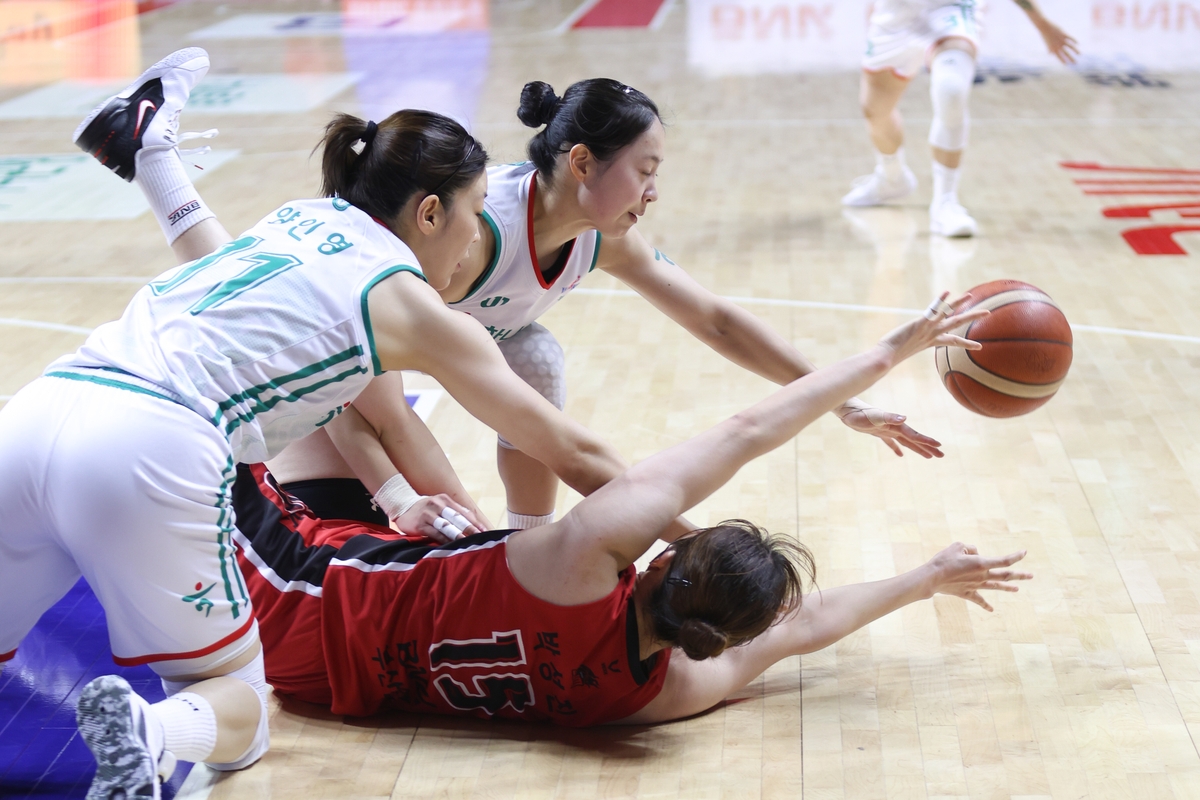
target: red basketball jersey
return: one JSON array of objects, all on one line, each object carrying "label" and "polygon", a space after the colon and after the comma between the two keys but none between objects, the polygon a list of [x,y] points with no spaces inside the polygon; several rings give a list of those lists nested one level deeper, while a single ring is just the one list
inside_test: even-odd
[{"label": "red basketball jersey", "polygon": [[560,606],[534,597],[514,579],[506,562],[506,542],[512,531],[483,532],[443,546],[364,523],[316,520],[303,505],[278,492],[264,467],[242,468],[234,494],[242,552],[238,555],[259,621],[268,678],[277,691],[331,707],[336,714],[365,715],[387,710],[494,716],[572,726],[593,725],[622,719],[645,706],[663,688],[670,651],[664,651],[644,662],[638,660],[638,633],[632,597],[636,574],[632,565],[620,574],[617,587],[606,597],[584,605]]}]

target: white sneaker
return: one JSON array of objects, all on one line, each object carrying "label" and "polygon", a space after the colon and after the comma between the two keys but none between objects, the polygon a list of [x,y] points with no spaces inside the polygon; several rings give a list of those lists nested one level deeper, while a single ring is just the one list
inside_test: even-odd
[{"label": "white sneaker", "polygon": [[907,166],[903,166],[900,178],[890,181],[880,169],[854,180],[852,190],[842,198],[842,204],[848,206],[874,206],[905,197],[915,190],[917,183],[915,176]]},{"label": "white sneaker", "polygon": [[977,224],[975,220],[952,194],[934,201],[930,208],[930,229],[932,233],[948,237],[970,237],[977,234]]},{"label": "white sneaker", "polygon": [[97,770],[87,795],[87,800],[111,800],[115,798],[160,798],[161,771],[173,772],[176,761],[175,757],[165,750],[160,725],[150,723],[145,716],[150,704],[133,692],[126,680],[109,674],[92,680],[82,691],[77,708],[77,724],[82,737],[97,761]]},{"label": "white sneaker", "polygon": [[136,159],[139,152],[175,147],[178,143],[179,116],[192,90],[209,70],[208,54],[202,48],[186,48],[175,52],[153,65],[121,92],[98,105],[78,126],[72,139],[75,143],[125,180],[132,181],[136,173]]}]

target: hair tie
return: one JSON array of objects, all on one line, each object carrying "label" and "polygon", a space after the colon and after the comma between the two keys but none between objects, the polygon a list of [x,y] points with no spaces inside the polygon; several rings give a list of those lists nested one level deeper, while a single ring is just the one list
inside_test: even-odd
[{"label": "hair tie", "polygon": [[350,147],[357,155],[361,155],[366,149],[370,147],[376,135],[378,128],[377,124],[373,121],[367,121],[366,130],[360,139]]}]

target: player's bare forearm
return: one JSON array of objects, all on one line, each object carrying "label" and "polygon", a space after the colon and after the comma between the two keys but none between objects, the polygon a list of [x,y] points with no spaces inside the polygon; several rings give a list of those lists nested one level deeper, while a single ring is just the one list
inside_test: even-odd
[{"label": "player's bare forearm", "polygon": [[397,469],[380,441],[378,432],[354,406],[350,406],[326,425],[324,430],[347,464],[370,493],[375,494],[384,483],[396,474]]},{"label": "player's bare forearm", "polygon": [[728,360],[777,384],[784,385],[816,370],[815,365],[758,317],[727,300],[719,299],[711,315],[704,325],[691,332]]},{"label": "player's bare forearm", "polygon": [[823,649],[868,624],[907,605],[932,596],[930,569],[929,563],[887,580],[842,586],[805,595],[800,609],[780,622],[777,626],[785,636],[789,655],[799,655]]}]

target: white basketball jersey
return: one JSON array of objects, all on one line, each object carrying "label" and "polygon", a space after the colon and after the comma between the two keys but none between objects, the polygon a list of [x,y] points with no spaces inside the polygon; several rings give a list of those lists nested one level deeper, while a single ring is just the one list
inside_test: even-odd
[{"label": "white basketball jersey", "polygon": [[960,7],[965,14],[976,13],[982,4],[976,0],[874,0],[871,13],[871,23],[885,29],[894,30],[909,27],[916,23],[923,24],[929,13],[946,7]]},{"label": "white basketball jersey", "polygon": [[291,442],[308,435],[337,416],[382,369],[375,351],[366,298],[370,289],[386,277],[404,270],[424,279],[415,256],[403,242],[365,213],[340,198],[295,201],[277,210],[242,235],[207,256],[164,273],[136,294],[119,320],[97,327],[77,353],[55,361],[46,373],[101,383],[113,382],[170,397],[207,418],[228,437],[236,462],[254,463],[270,459]]},{"label": "white basketball jersey", "polygon": [[532,238],[531,221],[536,185],[536,168],[530,161],[519,164],[498,166],[488,170],[488,194],[485,204],[484,218],[491,229],[495,240],[495,253],[492,261],[462,300],[449,304],[453,308],[471,315],[484,325],[496,341],[504,341],[540,317],[578,284],[595,266],[601,243],[601,234],[590,229],[565,246],[571,248],[565,265],[557,276],[547,283],[535,258]]}]

